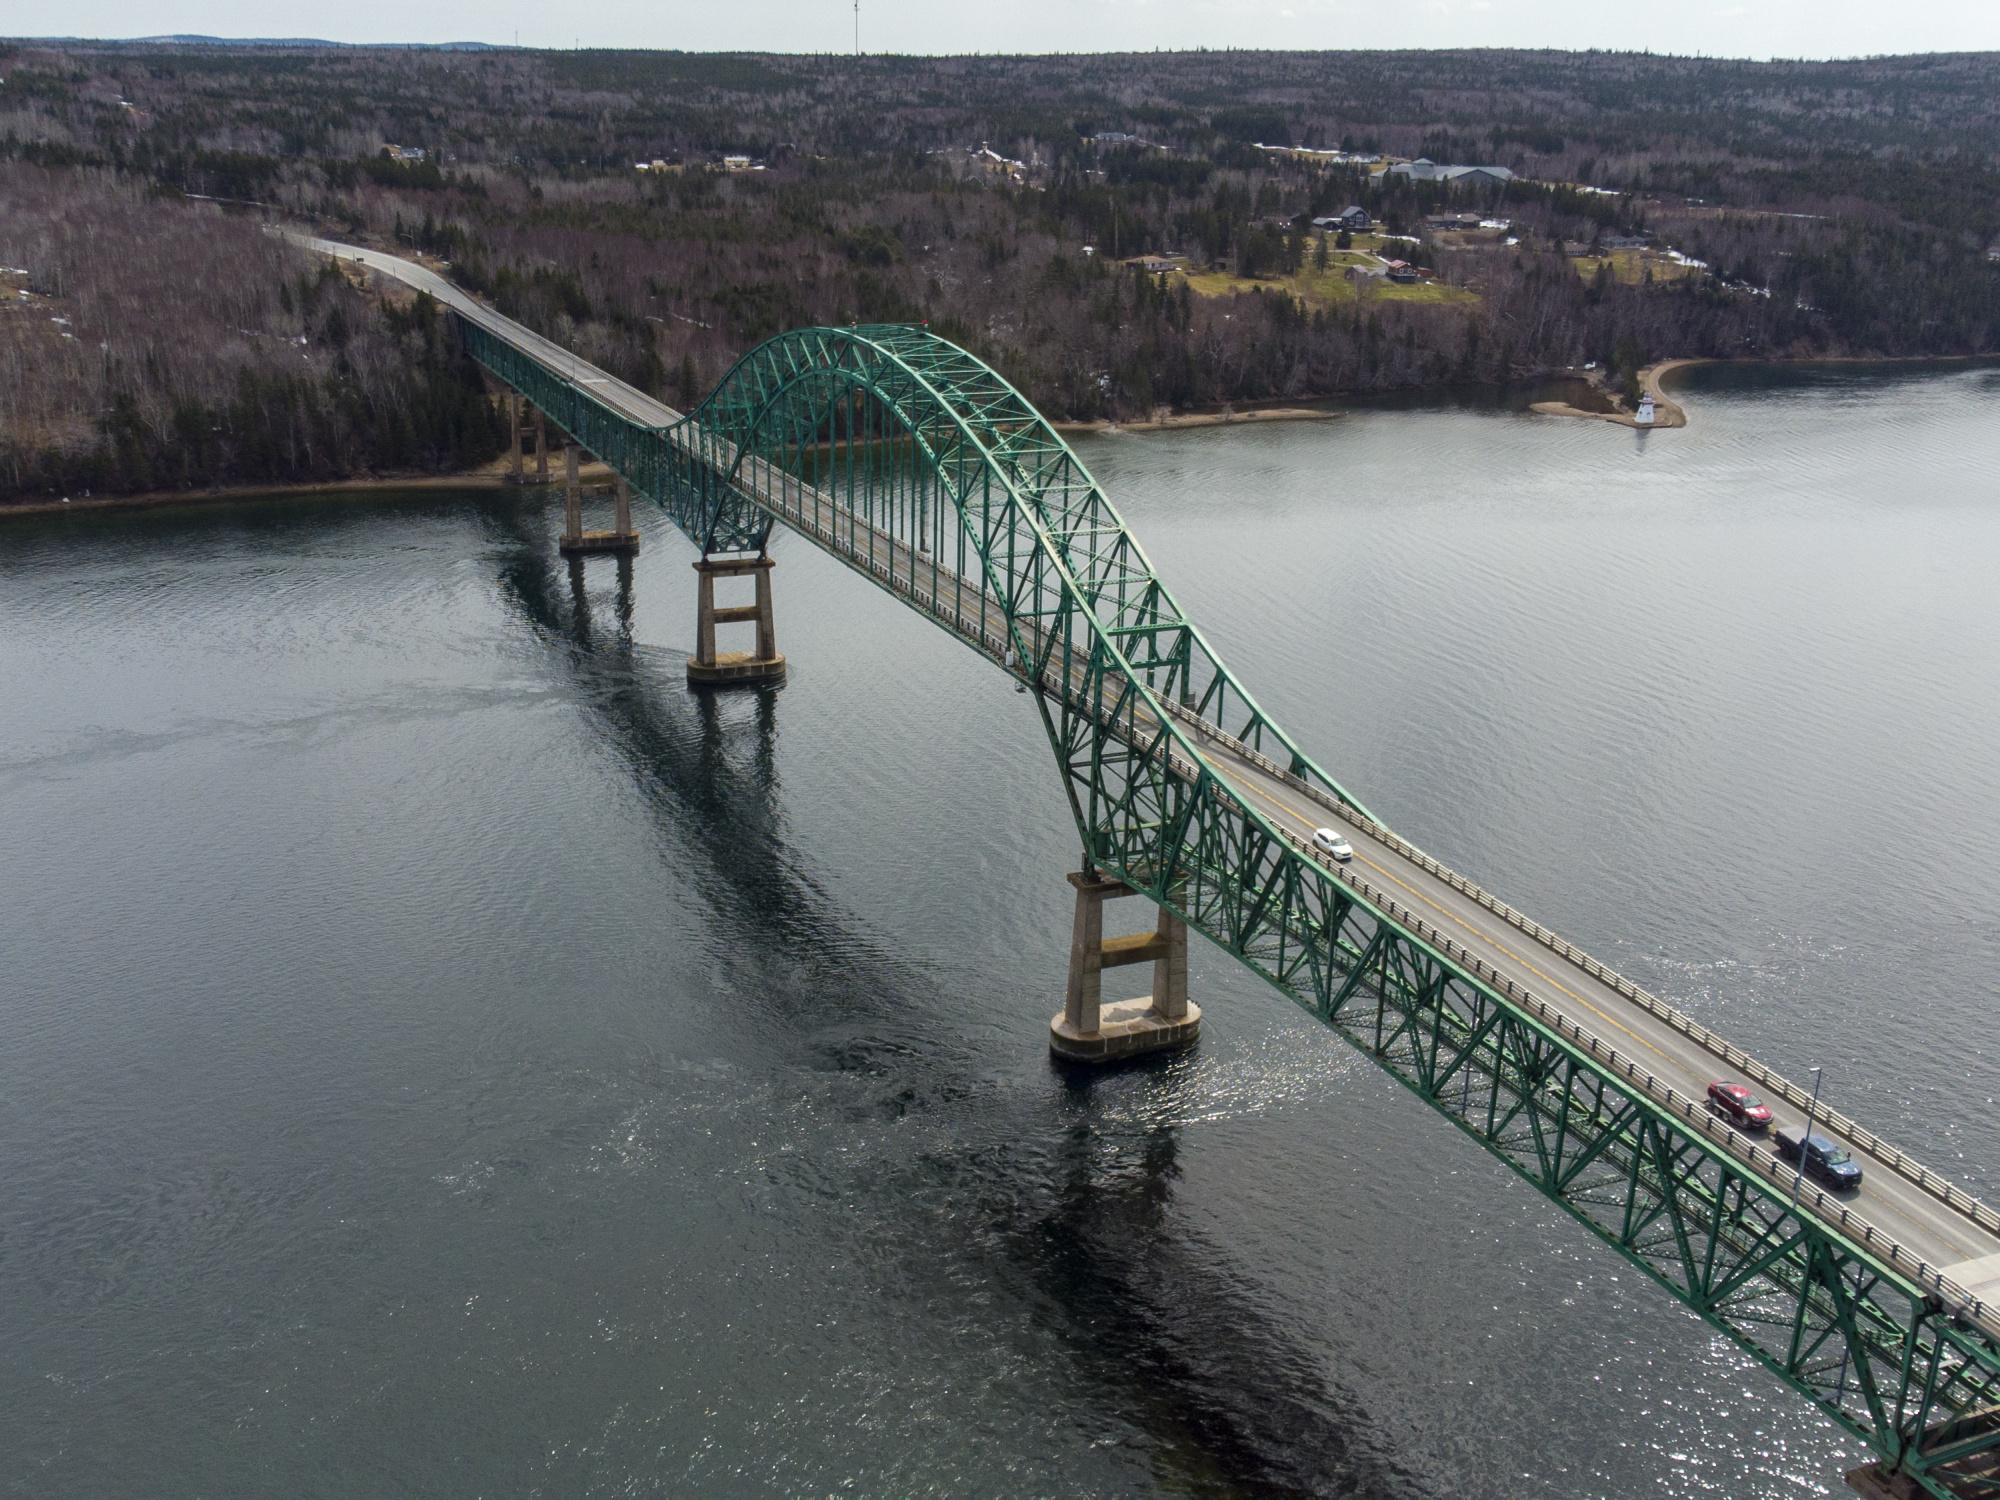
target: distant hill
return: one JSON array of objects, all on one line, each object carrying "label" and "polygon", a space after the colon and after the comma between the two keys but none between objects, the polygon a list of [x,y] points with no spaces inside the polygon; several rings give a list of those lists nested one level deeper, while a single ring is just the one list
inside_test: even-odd
[{"label": "distant hill", "polygon": [[[787,328],[921,322],[993,364],[1045,414],[1067,420],[1145,420],[1154,412],[1591,375],[1633,399],[1642,367],[1667,359],[1999,356],[2000,53],[1773,63],[1597,52],[1211,52],[912,57],[591,49],[355,47],[302,39],[234,43],[183,35],[140,41],[0,46],[0,268],[0,360],[0,424],[0,504],[8,497],[293,480],[484,461],[506,430],[430,307],[382,303],[263,233],[262,214],[449,262],[456,283],[617,376],[688,410],[756,342]],[[1317,232],[1353,206],[1370,221],[1363,232]],[[1395,172],[1417,160],[1484,173]]]},{"label": "distant hill", "polygon": [[[133,44],[233,47],[279,47],[308,49],[359,48],[417,51],[490,51],[513,50],[504,46],[476,41],[459,41],[431,44],[407,43],[346,43],[314,38],[229,38],[192,34],[172,34],[124,39]],[[97,40],[111,40],[68,37],[19,38],[49,44],[72,44]]]}]

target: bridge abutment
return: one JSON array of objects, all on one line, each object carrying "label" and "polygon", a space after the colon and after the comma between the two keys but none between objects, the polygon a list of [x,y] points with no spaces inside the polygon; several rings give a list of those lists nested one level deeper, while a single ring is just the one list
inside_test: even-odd
[{"label": "bridge abutment", "polygon": [[[1103,936],[1103,906],[1106,901],[1139,893],[1123,883],[1088,871],[1067,876],[1077,893],[1065,1010],[1051,1020],[1050,1049],[1063,1058],[1104,1063],[1147,1052],[1189,1045],[1198,1038],[1202,1011],[1189,1001],[1187,991],[1187,928],[1180,918],[1163,906],[1154,933],[1106,940]],[[1150,961],[1153,965],[1153,993],[1137,999],[1105,1004],[1102,998],[1102,970]]]},{"label": "bridge abutment", "polygon": [[[702,558],[693,565],[699,576],[697,654],[687,660],[688,681],[697,684],[748,684],[781,679],[786,671],[785,657],[776,652],[771,571],[776,562],[766,555],[753,558]],[[756,588],[754,604],[718,607],[715,601],[716,578],[754,575]],[[753,652],[717,652],[716,626],[733,623],[755,623],[757,643]]]}]

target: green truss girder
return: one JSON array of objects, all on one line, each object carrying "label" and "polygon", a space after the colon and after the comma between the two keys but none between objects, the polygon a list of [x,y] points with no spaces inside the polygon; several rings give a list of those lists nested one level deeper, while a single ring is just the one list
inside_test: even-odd
[{"label": "green truss girder", "polygon": [[2000,1345],[1870,1250],[1790,1205],[1783,1189],[1745,1169],[1598,1053],[1478,976],[1307,856],[1209,769],[1178,715],[1193,713],[1358,809],[1360,805],[1267,718],[1170,595],[1112,505],[1065,442],[1001,376],[953,344],[910,325],[796,330],[747,353],[691,415],[663,428],[635,424],[492,332],[461,322],[466,349],[659,505],[705,551],[762,550],[774,523],[792,526],[1033,685],[1088,861],[1151,896],[1314,1014],[1930,1494],[2000,1500],[2000,1480],[1977,1476],[2000,1442]]}]

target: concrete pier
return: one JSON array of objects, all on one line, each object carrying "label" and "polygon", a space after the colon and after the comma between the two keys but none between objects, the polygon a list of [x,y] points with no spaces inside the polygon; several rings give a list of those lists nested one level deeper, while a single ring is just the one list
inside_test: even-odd
[{"label": "concrete pier", "polygon": [[509,390],[505,395],[510,447],[507,481],[518,484],[526,482],[523,470],[524,451],[531,432],[534,442],[536,483],[546,483],[549,478],[546,423],[545,416],[516,392]]},{"label": "concrete pier", "polygon": [[581,494],[579,453],[575,444],[571,442],[564,445],[565,472],[565,523],[560,545],[567,552],[581,537]]},{"label": "concrete pier", "polygon": [[508,479],[511,483],[519,484],[523,482],[522,449],[524,436],[523,401],[517,392],[508,389],[504,397],[510,445]]},{"label": "concrete pier", "polygon": [[[698,684],[747,684],[781,679],[786,669],[785,658],[776,652],[771,571],[776,562],[768,557],[704,558],[693,564],[699,576],[697,654],[687,660],[688,681]],[[715,601],[716,578],[754,575],[757,587],[754,604],[718,607]],[[749,652],[717,652],[716,626],[734,623],[753,623],[756,627],[756,650]]]},{"label": "concrete pier", "polygon": [[[1198,1039],[1201,1011],[1187,997],[1187,930],[1184,922],[1162,906],[1155,932],[1105,940],[1103,936],[1104,901],[1139,894],[1121,882],[1088,871],[1067,876],[1077,894],[1065,1010],[1051,1019],[1050,1050],[1064,1058],[1103,1063],[1146,1052],[1188,1045]],[[1106,1005],[1102,999],[1102,970],[1151,961],[1154,985],[1150,996]]]},{"label": "concrete pier", "polygon": [[598,486],[587,489],[580,482],[580,465],[584,456],[574,443],[566,443],[565,448],[565,525],[559,544],[560,553],[570,557],[602,553],[632,555],[639,551],[639,539],[631,524],[630,491],[628,483],[618,476],[608,491],[614,495],[616,503],[614,526],[610,531],[584,531],[582,523],[582,501],[586,494],[606,493],[608,487]]}]

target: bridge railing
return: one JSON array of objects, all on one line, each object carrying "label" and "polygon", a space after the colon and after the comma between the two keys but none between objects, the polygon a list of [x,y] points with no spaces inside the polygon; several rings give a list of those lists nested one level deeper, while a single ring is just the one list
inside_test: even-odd
[{"label": "bridge railing", "polygon": [[[1287,830],[1280,830],[1297,851],[1355,889],[1392,919],[1536,1019],[1554,1027],[1557,1035],[1584,1048],[1589,1055],[1640,1089],[1677,1120],[1692,1125],[1731,1156],[1789,1192],[1803,1175],[1780,1158],[1716,1117],[1703,1100],[1690,1099],[1587,1030],[1536,993],[1503,974],[1405,904],[1351,872]],[[2000,1339],[2000,1309],[1956,1282],[1822,1189],[1808,1185],[1801,1187],[1800,1199],[1822,1222],[1848,1236],[1856,1247],[1878,1254],[1919,1288],[1937,1293],[1951,1306]]]},{"label": "bridge railing", "polygon": [[[1803,1174],[1716,1117],[1704,1101],[1691,1100],[1580,1025],[1528,987],[1501,973],[1417,912],[1283,827],[1276,830],[1298,854],[1353,891],[1375,908],[1532,1017],[1554,1027],[1557,1035],[1583,1047],[1588,1054],[1640,1089],[1673,1118],[1692,1125],[1732,1157],[1788,1191]],[[1917,1287],[1935,1294],[2000,1339],[2000,1310],[1954,1280],[1818,1187],[1802,1187],[1800,1201],[1825,1223],[1849,1236],[1857,1248],[1879,1255]],[[1484,892],[1346,804],[1314,797],[1336,813],[1469,896],[1484,897]],[[1317,792],[1266,756],[1174,705],[1168,709],[1267,773],[1308,794]],[[1175,772],[1193,781],[1200,769],[1175,758]],[[1486,896],[1481,903],[1499,912],[1501,904]],[[1574,948],[1550,946],[1570,958]],[[1593,964],[1593,978],[1610,972]]]},{"label": "bridge railing", "polygon": [[1360,808],[1314,785],[1259,751],[1172,703],[1168,709],[1229,747],[1235,753],[1336,814],[1406,860],[1410,861],[1628,1000],[1637,1005],[1798,1109],[1812,1109],[1814,1117],[1904,1178],[1989,1232],[2000,1234],[2000,1212],[1823,1102],[1815,1108],[1811,1095],[1681,1011],[1595,959],[1407,841]]},{"label": "bridge railing", "polygon": [[[1527,987],[1502,974],[1420,914],[1280,826],[1266,825],[1294,860],[1345,892],[1378,923],[1365,949],[1342,939],[1336,948],[1350,977],[1321,1016],[1456,1123],[1856,1434],[1917,1474],[1949,1425],[1930,1420],[1935,1414],[1976,1412],[2000,1399],[2000,1320],[1993,1306],[1751,1141]],[[1596,1077],[1619,1085],[1628,1106],[1602,1101],[1583,1117],[1541,1093],[1557,1086],[1544,1059],[1491,1030],[1495,1013],[1512,1016]],[[1604,1172],[1580,1184],[1550,1165],[1539,1126],[1533,1142],[1507,1126],[1523,1112],[1548,1119],[1559,1149],[1564,1125],[1597,1134],[1582,1158],[1596,1157]],[[1394,988],[1399,1019],[1386,1037],[1378,1008],[1374,1030],[1338,1014],[1358,979],[1382,1004]],[[1457,1086],[1440,1087],[1456,1073],[1478,1083],[1473,1098],[1512,1099],[1497,1127],[1490,1107],[1484,1123],[1461,1109]],[[1648,1119],[1722,1173],[1704,1186],[1648,1132]],[[1708,1236],[1709,1256],[1728,1238],[1736,1269],[1720,1287],[1702,1268],[1702,1250],[1689,1236]],[[1246,823],[1262,822],[1226,784],[1210,784],[1213,797]],[[1764,1209],[1747,1225],[1731,1176],[1758,1193]],[[1205,769],[1168,752],[1174,775],[1194,782]],[[1955,1493],[1926,1469],[1923,1483],[1936,1495]],[[1419,956],[1415,964],[1386,959],[1399,945]],[[1213,730],[1177,714],[1197,734],[1214,742]],[[1672,1234],[1634,1229],[1671,1219]],[[1269,774],[1276,764],[1262,755],[1253,762]],[[1757,1304],[1768,1296],[1785,1299],[1781,1308]]]},{"label": "bridge railing", "polygon": [[529,400],[569,436],[625,478],[637,492],[656,503],[692,538],[716,551],[760,550],[771,528],[769,517],[713,480],[716,464],[727,468],[727,459],[710,455],[715,442],[696,421],[684,417],[665,427],[648,426],[617,410],[566,371],[554,369],[522,345],[476,318],[454,313],[461,344],[474,359]]},{"label": "bridge railing", "polygon": [[[1161,589],[1156,616],[1183,626],[1208,664],[1208,677],[1191,706],[1162,694],[1159,701],[1166,712],[1333,811],[1389,849],[1423,869],[1797,1108],[1812,1106],[1807,1092],[1679,1010],[1584,952],[1388,829],[1301,755],[1213,655],[1205,641]],[[701,462],[698,449],[715,447],[710,463],[731,467],[735,445],[703,434],[691,421],[672,429],[645,429],[499,335],[470,320],[461,320],[462,334],[475,357],[534,400],[571,435],[612,464],[640,490],[671,509],[675,490],[703,482],[701,477],[675,471]],[[1989,1232],[2000,1233],[2000,1212],[1837,1110],[1823,1106],[1815,1117],[1908,1181]],[[1282,764],[1258,747],[1266,732],[1278,736],[1289,754]],[[1233,700],[1243,719],[1247,739],[1223,726]],[[762,507],[767,501],[752,493],[747,498]]]}]

